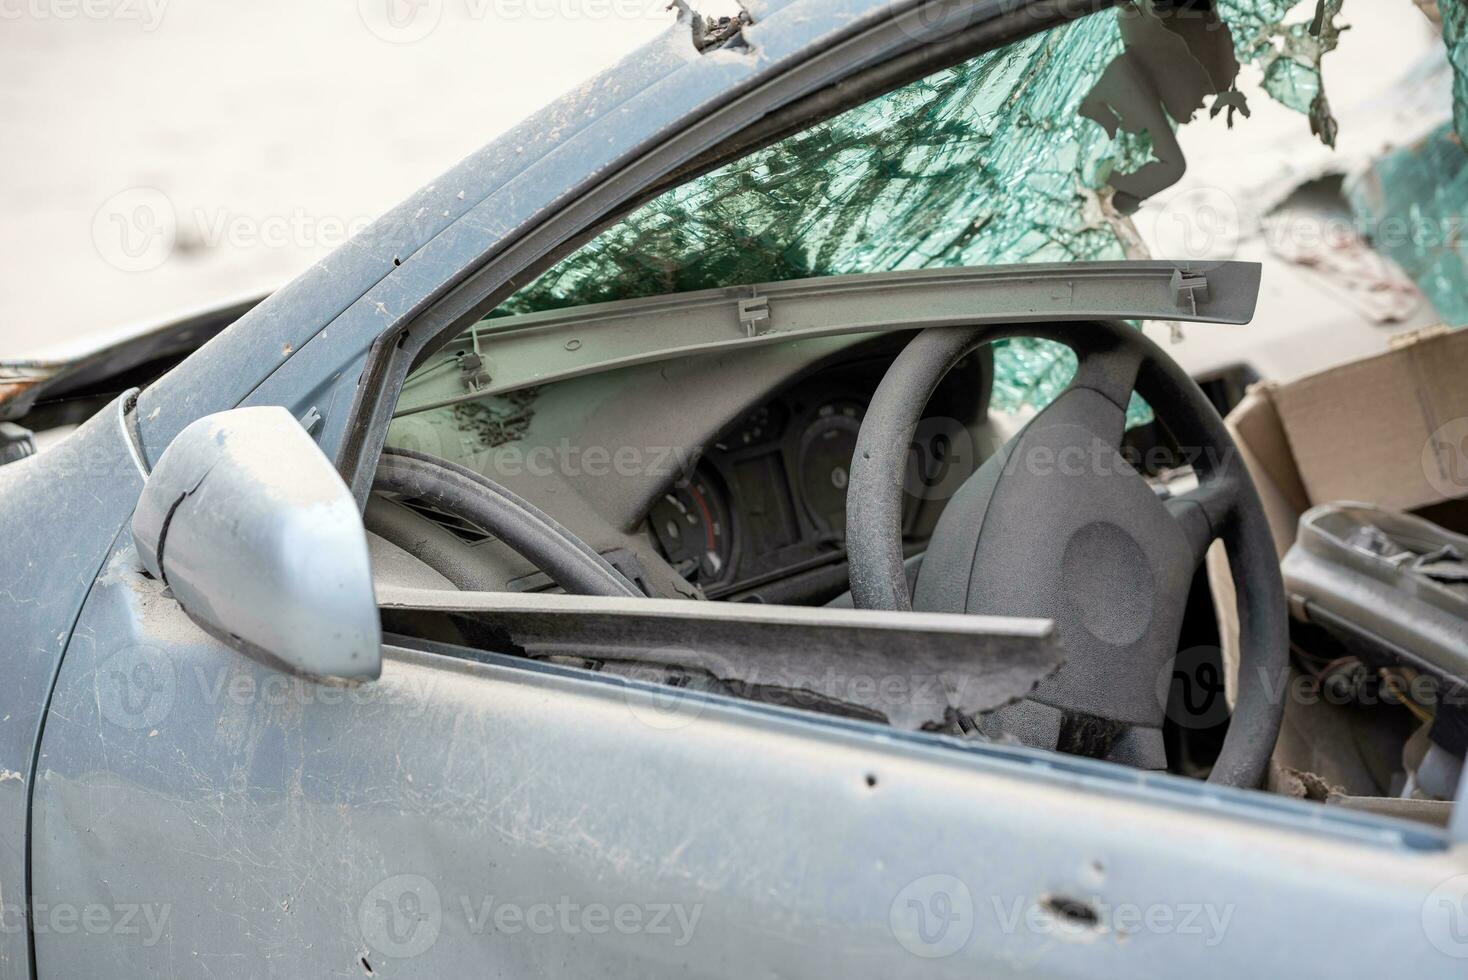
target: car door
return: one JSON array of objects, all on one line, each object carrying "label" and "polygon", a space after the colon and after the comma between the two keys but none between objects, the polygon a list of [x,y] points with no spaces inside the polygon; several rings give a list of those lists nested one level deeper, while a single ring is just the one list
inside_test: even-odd
[{"label": "car door", "polygon": [[[159,582],[145,577],[124,534],[85,607],[54,695],[37,772],[33,820],[35,960],[39,976],[896,976],[922,969],[936,976],[1128,976],[1242,972],[1262,950],[1290,951],[1324,970],[1383,975],[1426,936],[1451,955],[1419,962],[1422,975],[1454,975],[1451,891],[1463,864],[1442,834],[1342,811],[1002,745],[976,748],[948,738],[710,696],[664,697],[656,687],[473,648],[390,639],[380,680],[348,688],[294,678],[232,650],[195,626]],[[1308,938],[1286,909],[1312,909]]]}]

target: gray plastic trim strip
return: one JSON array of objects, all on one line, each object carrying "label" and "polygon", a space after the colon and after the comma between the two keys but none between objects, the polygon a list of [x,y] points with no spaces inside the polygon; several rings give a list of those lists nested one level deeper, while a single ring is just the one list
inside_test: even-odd
[{"label": "gray plastic trim strip", "polygon": [[[395,417],[589,373],[743,346],[835,335],[985,324],[1112,319],[1154,319],[1243,324],[1253,318],[1262,272],[1258,263],[1224,262],[1203,269],[1166,261],[1044,264],[927,270],[817,278],[714,289],[612,302],[482,321],[420,366],[404,386]],[[489,379],[470,386],[455,365],[459,354],[479,349]]]}]

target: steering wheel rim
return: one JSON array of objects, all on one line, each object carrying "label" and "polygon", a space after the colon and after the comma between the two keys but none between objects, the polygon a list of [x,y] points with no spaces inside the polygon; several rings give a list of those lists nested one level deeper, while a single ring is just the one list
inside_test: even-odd
[{"label": "steering wheel rim", "polygon": [[[475,523],[503,541],[570,594],[619,597],[643,597],[643,593],[597,551],[536,506],[474,470],[432,455],[401,449],[384,450],[374,477],[373,490],[392,492],[419,499]],[[410,552],[412,542],[402,542]]]},{"label": "steering wheel rim", "polygon": [[1237,594],[1241,650],[1237,699],[1220,755],[1208,779],[1217,784],[1254,787],[1263,780],[1281,723],[1288,664],[1288,615],[1277,554],[1257,490],[1221,417],[1196,383],[1142,332],[1118,321],[1092,321],[932,328],[919,334],[900,354],[877,389],[859,434],[848,490],[848,553],[853,601],[858,608],[904,610],[911,608],[901,546],[903,479],[912,438],[930,396],[949,369],[979,346],[1012,337],[1032,336],[1060,342],[1078,354],[1077,375],[1057,400],[1082,389],[1097,393],[1123,412],[1134,389],[1146,399],[1181,444],[1199,450],[1194,463],[1200,486],[1164,505],[1183,534],[1172,537],[1191,548],[1194,572],[1213,540],[1224,541]]}]

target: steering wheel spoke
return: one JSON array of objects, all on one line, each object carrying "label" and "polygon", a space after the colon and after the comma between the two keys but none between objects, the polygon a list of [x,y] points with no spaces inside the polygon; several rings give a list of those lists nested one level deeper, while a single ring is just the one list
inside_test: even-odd
[{"label": "steering wheel spoke", "polygon": [[1089,388],[1100,393],[1125,412],[1129,404],[1139,376],[1147,360],[1147,353],[1136,345],[1119,342],[1115,335],[1108,333],[1073,341],[1073,346],[1078,358],[1078,368],[1071,386]]},{"label": "steering wheel spoke", "polygon": [[1174,521],[1182,531],[1190,549],[1194,569],[1201,564],[1211,544],[1222,537],[1224,528],[1233,515],[1238,495],[1236,485],[1225,479],[1207,480],[1191,491],[1173,496],[1163,503]]}]

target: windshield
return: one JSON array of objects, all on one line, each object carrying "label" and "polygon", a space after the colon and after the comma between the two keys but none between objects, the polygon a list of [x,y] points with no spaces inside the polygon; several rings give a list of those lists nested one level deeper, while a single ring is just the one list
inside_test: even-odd
[{"label": "windshield", "polygon": [[[1138,15],[1134,9],[1082,18],[906,85],[664,193],[591,240],[507,300],[490,318],[599,302],[715,287],[819,276],[942,267],[1148,257],[1127,214],[1141,202],[1137,187],[1163,187],[1180,154],[1164,148],[1178,119],[1206,105],[1213,114],[1249,110],[1234,84],[1239,59],[1264,66],[1270,93],[1315,119],[1329,117],[1318,68],[1330,39],[1279,26],[1291,0],[1232,0],[1218,4],[1220,15],[1183,10]],[[996,350],[995,406],[1006,410],[1041,404],[1069,380],[1074,364],[1068,351],[1044,341],[1022,338]],[[1116,73],[1170,59],[1185,64],[1192,76],[1165,66],[1184,99],[1162,99],[1168,114],[1130,118]],[[1132,422],[1146,419],[1146,406],[1134,401]]]}]

